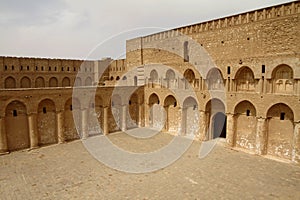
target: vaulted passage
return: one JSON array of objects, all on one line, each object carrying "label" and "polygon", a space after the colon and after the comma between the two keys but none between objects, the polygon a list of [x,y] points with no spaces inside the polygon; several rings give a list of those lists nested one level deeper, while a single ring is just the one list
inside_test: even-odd
[{"label": "vaulted passage", "polygon": [[178,119],[180,119],[180,116],[178,110],[177,101],[175,97],[171,95],[170,95],[166,97],[164,102],[164,106],[166,114],[165,129],[167,131],[173,132],[177,132],[180,124]]},{"label": "vaulted passage", "polygon": [[101,97],[97,96],[96,96],[94,102],[90,102],[89,108],[88,119],[88,132],[90,136],[98,134],[103,132],[103,101]]},{"label": "vaulted passage", "polygon": [[157,95],[153,93],[154,94],[151,94],[148,101],[149,103],[149,112],[150,110],[149,117],[149,124],[151,127],[156,128],[161,130],[164,126],[165,117],[165,113],[161,105],[160,106],[160,101],[158,96]]},{"label": "vaulted passage", "polygon": [[206,104],[206,110],[208,121],[207,126],[209,126],[208,129],[208,135],[205,137],[208,139],[212,139],[220,137],[225,138],[226,138],[226,123],[227,123],[226,119],[225,110],[225,106],[223,102],[220,100],[215,98],[211,100]]},{"label": "vaulted passage", "polygon": [[8,150],[10,151],[22,149],[29,148],[30,144],[28,127],[27,110],[25,105],[21,102],[17,101],[13,101],[6,107],[5,120],[5,125],[7,136]]}]

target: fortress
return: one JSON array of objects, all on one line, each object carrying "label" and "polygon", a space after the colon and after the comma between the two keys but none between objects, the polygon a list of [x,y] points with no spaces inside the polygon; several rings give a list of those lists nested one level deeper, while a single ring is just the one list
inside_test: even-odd
[{"label": "fortress", "polygon": [[[0,153],[58,143],[76,139],[89,137],[95,134],[107,134],[136,127],[146,127],[163,128],[163,131],[176,135],[188,135],[192,133],[196,139],[205,141],[218,137],[224,137],[228,146],[255,154],[273,157],[299,163],[300,159],[300,42],[300,1],[288,3],[174,29],[126,41],[126,58],[118,60],[106,59],[90,61],[59,59],[0,57]],[[75,90],[80,92],[84,99],[71,97]],[[164,117],[160,111],[161,107],[166,112]],[[99,123],[100,127],[94,126],[96,118]],[[209,59],[198,52],[205,52]],[[80,116],[76,120],[73,116]],[[165,117],[165,123],[161,123]],[[119,93],[115,94],[116,89]]]}]

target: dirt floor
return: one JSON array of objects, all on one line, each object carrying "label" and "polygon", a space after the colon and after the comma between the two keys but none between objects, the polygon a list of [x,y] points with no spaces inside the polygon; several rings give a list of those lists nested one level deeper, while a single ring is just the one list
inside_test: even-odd
[{"label": "dirt floor", "polygon": [[[80,140],[62,144],[49,146],[29,151],[25,150],[11,153],[0,157],[0,199],[110,199],[300,199],[300,167],[298,166],[236,151],[225,147],[220,142],[204,159],[199,159],[200,142],[193,142],[189,149],[174,163],[164,168],[151,173],[133,174],[115,170],[103,164],[90,155]],[[148,139],[134,138],[124,133],[118,133],[107,136],[112,143],[123,149],[134,152],[150,152],[166,146],[175,137],[168,134],[160,133]]]}]

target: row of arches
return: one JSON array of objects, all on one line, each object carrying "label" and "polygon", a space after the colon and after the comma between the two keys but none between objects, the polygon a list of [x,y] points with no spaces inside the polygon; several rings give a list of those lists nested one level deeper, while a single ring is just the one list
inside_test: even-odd
[{"label": "row of arches", "polygon": [[[35,111],[25,103],[19,100],[14,100],[6,104],[4,118],[0,118],[0,152],[4,149],[11,151],[39,146],[47,145],[77,139],[81,137],[86,137],[97,134],[108,134],[106,133],[137,127],[142,125],[142,107],[137,93],[133,93],[130,97],[126,105],[121,100],[121,96],[115,95],[111,98],[111,105],[105,105],[101,96],[96,96],[95,100],[91,100],[88,106],[85,109],[79,99],[73,98],[67,99],[62,110],[54,100],[46,98],[37,103],[37,107]],[[8,144],[3,147],[4,143]]]},{"label": "row of arches", "polygon": [[[33,82],[29,77],[25,76],[20,79],[19,85],[18,85],[16,80],[14,77],[10,76],[4,79],[4,88],[9,89],[20,87],[21,88],[30,88],[35,87],[33,88],[53,87],[70,87],[73,85],[73,81],[68,77],[64,77],[61,81],[61,83],[60,84],[58,78],[54,77],[52,77],[47,80],[43,77],[37,77]],[[84,86],[90,86],[92,85],[92,79],[91,77],[87,77],[84,82]],[[83,85],[82,81],[80,77],[76,77],[76,86],[83,86]]]},{"label": "row of arches", "polygon": [[[261,151],[261,154],[266,154],[291,160],[292,159],[296,137],[294,133],[295,129],[294,122],[294,114],[291,108],[287,105],[283,103],[278,103],[271,106],[266,112],[266,116],[262,119],[258,116],[255,106],[249,101],[245,100],[240,102],[235,106],[232,120],[229,125],[227,123],[227,118],[229,114],[225,114],[226,110],[225,104],[220,99],[213,99],[207,102],[203,111],[199,110],[197,100],[192,97],[186,98],[180,108],[177,104],[176,96],[171,95],[167,96],[162,102],[157,94],[153,93],[148,97],[149,127],[164,129],[165,131],[179,133],[183,135],[192,135],[201,139],[207,140],[219,137],[223,138],[232,137],[233,142],[233,146],[255,152]],[[228,126],[233,127],[233,132],[229,136],[227,133]],[[263,148],[258,150],[257,148]]]},{"label": "row of arches", "polygon": [[[191,69],[187,69],[183,74],[184,81],[183,85],[189,84],[189,85],[203,89],[216,90],[223,90],[226,84],[229,80],[224,79],[222,72],[217,68],[211,68],[208,72],[205,78],[206,82],[202,82],[202,77],[197,78],[196,73]],[[271,93],[276,93],[293,94],[294,90],[294,80],[293,69],[287,65],[283,64],[276,67],[272,72],[271,79],[267,81],[268,87],[264,89]],[[265,67],[262,73],[262,78],[255,78],[254,73],[251,68],[243,65],[236,73],[232,80],[234,85],[231,89],[232,91],[251,92],[260,91],[262,88],[258,88],[260,79],[264,79]],[[160,84],[168,88],[176,87],[180,87],[180,81],[175,73],[172,69],[168,69],[165,74],[165,77],[160,79],[158,75],[158,71],[154,69],[150,71],[148,82],[155,85]],[[228,76],[230,76],[230,68],[229,66],[227,73]],[[181,88],[186,88],[185,86]]]}]

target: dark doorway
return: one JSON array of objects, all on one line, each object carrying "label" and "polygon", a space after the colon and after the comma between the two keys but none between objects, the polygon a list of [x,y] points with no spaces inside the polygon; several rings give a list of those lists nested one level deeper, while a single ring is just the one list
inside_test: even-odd
[{"label": "dark doorway", "polygon": [[227,122],[226,115],[223,113],[219,112],[215,114],[213,118],[213,122],[212,131],[213,139],[218,138],[226,138],[226,126]]}]

